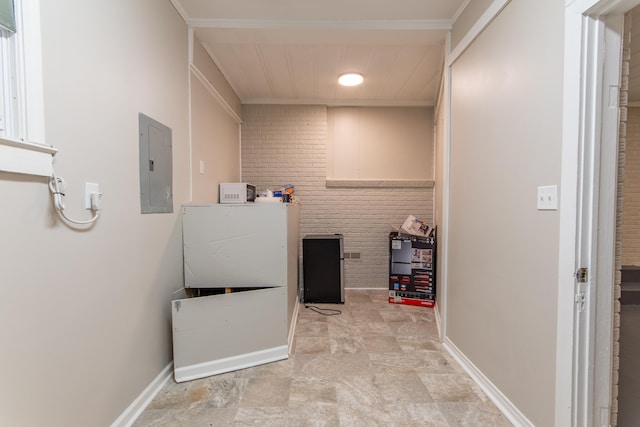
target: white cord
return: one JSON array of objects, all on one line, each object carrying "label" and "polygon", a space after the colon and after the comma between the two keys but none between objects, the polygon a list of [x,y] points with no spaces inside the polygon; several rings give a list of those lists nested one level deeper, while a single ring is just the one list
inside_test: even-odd
[{"label": "white cord", "polygon": [[66,183],[62,177],[57,177],[54,170],[49,182],[49,188],[54,200],[54,205],[58,213],[62,218],[71,223],[81,225],[93,224],[99,218],[99,211],[95,210],[92,218],[84,221],[78,221],[68,217],[65,213],[64,199],[66,187]]}]

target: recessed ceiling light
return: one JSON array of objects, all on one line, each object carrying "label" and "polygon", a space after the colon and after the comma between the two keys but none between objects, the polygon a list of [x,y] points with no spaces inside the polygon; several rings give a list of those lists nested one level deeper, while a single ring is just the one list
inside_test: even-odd
[{"label": "recessed ceiling light", "polygon": [[362,83],[364,78],[362,74],[356,73],[347,73],[340,75],[338,79],[339,84],[345,86],[356,86]]}]

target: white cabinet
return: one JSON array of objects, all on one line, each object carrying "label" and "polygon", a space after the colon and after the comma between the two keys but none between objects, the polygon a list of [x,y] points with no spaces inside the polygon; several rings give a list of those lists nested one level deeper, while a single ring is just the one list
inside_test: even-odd
[{"label": "white cabinet", "polygon": [[298,306],[298,270],[299,206],[290,204],[232,205],[183,205],[183,228],[185,288],[195,296],[172,301],[172,315],[175,379],[180,382],[287,358],[292,340]]}]

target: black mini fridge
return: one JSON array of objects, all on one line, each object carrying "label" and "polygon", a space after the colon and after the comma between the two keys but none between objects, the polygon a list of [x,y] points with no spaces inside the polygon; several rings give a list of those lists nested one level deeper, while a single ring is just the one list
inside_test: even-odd
[{"label": "black mini fridge", "polygon": [[344,303],[343,262],[344,264],[343,237],[340,233],[329,235],[308,235],[303,238],[303,303]]}]

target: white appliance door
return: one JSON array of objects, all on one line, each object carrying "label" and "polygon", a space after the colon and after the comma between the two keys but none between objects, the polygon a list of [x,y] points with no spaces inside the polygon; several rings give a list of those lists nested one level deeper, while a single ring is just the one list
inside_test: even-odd
[{"label": "white appliance door", "polygon": [[172,316],[174,363],[174,373],[177,383],[284,359],[288,358],[287,302],[285,286],[201,297],[181,299],[172,301]]},{"label": "white appliance door", "polygon": [[286,268],[287,264],[287,235],[286,208],[283,204],[263,205],[219,205],[183,207],[183,223],[185,286],[191,288],[248,287],[287,286]]}]

